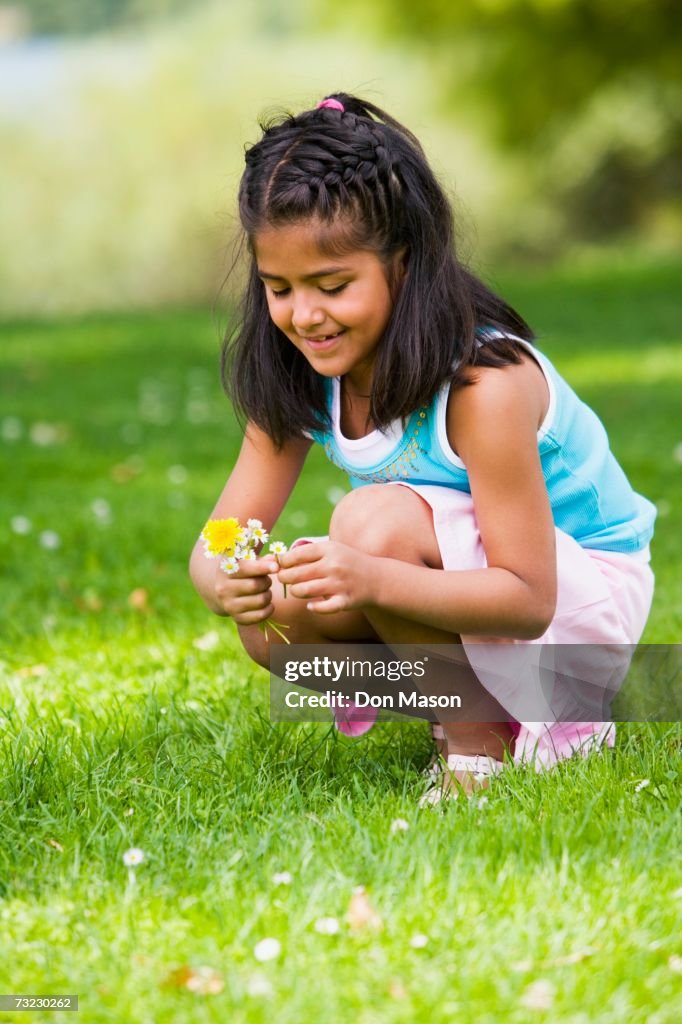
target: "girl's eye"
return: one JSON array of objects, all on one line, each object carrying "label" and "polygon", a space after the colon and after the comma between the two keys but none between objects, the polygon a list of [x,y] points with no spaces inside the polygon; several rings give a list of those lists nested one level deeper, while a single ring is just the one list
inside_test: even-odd
[{"label": "girl's eye", "polygon": [[[321,292],[326,295],[335,295],[341,293],[347,286],[347,282],[330,289],[320,288]],[[277,290],[271,288],[270,290],[272,297],[283,297],[289,294],[291,290],[290,288],[286,288]]]}]

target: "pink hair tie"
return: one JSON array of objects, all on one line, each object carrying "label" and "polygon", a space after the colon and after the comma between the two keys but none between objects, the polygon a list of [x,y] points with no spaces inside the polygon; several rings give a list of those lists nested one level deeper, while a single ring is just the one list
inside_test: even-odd
[{"label": "pink hair tie", "polygon": [[341,102],[337,100],[332,98],[328,98],[323,100],[318,103],[316,109],[334,109],[345,113],[345,108]]}]

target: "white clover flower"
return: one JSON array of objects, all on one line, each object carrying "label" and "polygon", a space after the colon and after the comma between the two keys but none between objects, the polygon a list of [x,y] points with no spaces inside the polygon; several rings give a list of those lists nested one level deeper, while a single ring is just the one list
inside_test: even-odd
[{"label": "white clover flower", "polygon": [[93,514],[98,521],[104,524],[109,523],[111,519],[111,506],[107,500],[100,498],[96,498],[91,503],[90,508]]},{"label": "white clover flower", "polygon": [[61,546],[61,538],[54,530],[46,530],[41,532],[39,539],[40,545],[47,550],[55,550]]},{"label": "white clover flower", "polygon": [[338,486],[334,486],[327,489],[326,496],[329,503],[335,506],[347,494],[346,490]]},{"label": "white clover flower", "polygon": [[267,962],[275,959],[280,955],[281,949],[281,944],[277,939],[269,937],[258,942],[254,948],[254,958],[260,962]]},{"label": "white clover flower", "polygon": [[276,872],[272,877],[272,881],[274,885],[291,885],[293,880],[293,876],[289,871]]},{"label": "white clover flower", "polygon": [[145,858],[145,855],[143,850],[139,848],[130,848],[123,853],[123,862],[126,867],[133,867],[137,866],[143,862]]},{"label": "white clover flower", "polygon": [[31,531],[32,527],[31,520],[22,515],[16,515],[10,521],[10,525],[13,532],[18,535],[26,535]]},{"label": "white clover flower", "polygon": [[406,820],[401,818],[397,818],[392,821],[390,827],[390,833],[394,834],[401,831],[407,831],[409,828],[409,824]]},{"label": "white clover flower", "polygon": [[238,559],[234,556],[221,559],[220,565],[220,569],[228,575],[235,574],[239,569]]},{"label": "white clover flower", "polygon": [[167,477],[170,483],[177,485],[181,485],[187,482],[188,476],[188,470],[182,465],[171,465],[167,471]]},{"label": "white clover flower", "polygon": [[339,921],[333,917],[323,917],[316,920],[314,926],[316,932],[323,935],[333,935],[338,934],[340,927]]},{"label": "white clover flower", "polygon": [[192,642],[195,648],[205,652],[209,652],[217,649],[220,644],[220,636],[217,630],[212,630],[197,638]]},{"label": "white clover flower", "polygon": [[43,447],[54,445],[60,440],[60,432],[58,427],[54,424],[43,422],[35,422],[30,429],[30,439],[35,445]]},{"label": "white clover flower", "polygon": [[428,943],[428,938],[425,934],[421,933],[417,933],[412,936],[410,942],[410,946],[415,949],[420,949],[425,947]]},{"label": "white clover flower", "polygon": [[269,545],[268,552],[277,555],[287,553],[288,547],[284,542],[276,541]]},{"label": "white clover flower", "polygon": [[267,997],[272,995],[272,986],[268,980],[262,975],[254,975],[247,980],[246,989],[249,995],[255,997]]}]

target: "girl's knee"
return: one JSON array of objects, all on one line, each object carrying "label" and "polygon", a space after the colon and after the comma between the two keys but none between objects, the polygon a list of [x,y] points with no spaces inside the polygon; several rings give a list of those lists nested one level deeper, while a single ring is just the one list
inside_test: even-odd
[{"label": "girl's knee", "polygon": [[360,487],[345,495],[335,508],[330,524],[330,538],[378,557],[397,557],[406,560],[422,560],[439,565],[440,559],[430,507],[410,488],[398,486],[377,484]]}]

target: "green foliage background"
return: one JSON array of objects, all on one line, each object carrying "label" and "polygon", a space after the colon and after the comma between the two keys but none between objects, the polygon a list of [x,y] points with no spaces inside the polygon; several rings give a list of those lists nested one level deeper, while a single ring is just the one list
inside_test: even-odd
[{"label": "green foliage background", "polygon": [[45,46],[56,63],[49,78],[0,78],[0,233],[0,314],[70,312],[215,300],[227,268],[234,231],[234,203],[244,144],[257,138],[257,118],[274,107],[305,108],[336,88],[365,95],[407,123],[422,140],[436,171],[455,196],[461,237],[482,266],[528,260],[580,262],[596,248],[607,257],[677,251],[682,233],[680,194],[682,85],[675,51],[678,10],[671,0],[472,0],[466,4],[349,1],[341,8],[324,0],[292,0],[285,6],[270,1],[204,0],[66,0],[61,4],[24,0],[27,31],[53,39],[18,39],[4,53],[26,59]]}]

